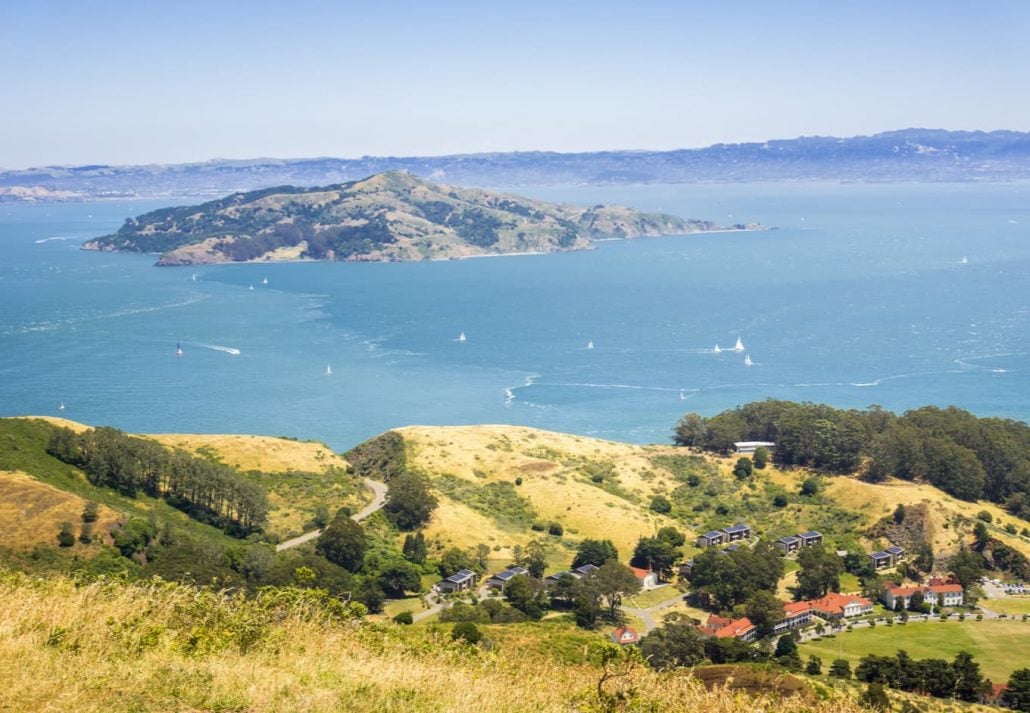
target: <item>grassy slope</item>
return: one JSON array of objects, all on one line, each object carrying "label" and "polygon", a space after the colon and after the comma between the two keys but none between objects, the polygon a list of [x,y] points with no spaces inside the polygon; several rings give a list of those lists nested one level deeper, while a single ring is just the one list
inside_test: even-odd
[{"label": "grassy slope", "polygon": [[[472,426],[464,427],[410,427],[397,430],[404,437],[410,464],[435,479],[452,482],[456,477],[476,488],[489,483],[523,481],[513,491],[536,510],[538,522],[561,522],[566,533],[561,546],[553,547],[551,559],[556,568],[565,564],[576,541],[584,536],[613,538],[625,560],[639,537],[669,523],[692,535],[740,520],[750,522],[760,537],[770,539],[805,529],[821,530],[831,544],[854,535],[893,511],[898,503],[929,505],[929,525],[937,553],[952,553],[961,537],[968,541],[973,518],[981,509],[993,513],[995,523],[1015,520],[992,503],[957,501],[929,485],[895,481],[873,485],[848,477],[821,478],[822,493],[809,499],[798,496],[801,482],[811,474],[803,470],[784,470],[772,467],[756,473],[750,484],[740,484],[731,475],[735,457],[691,456],[687,450],[670,446],[641,446],[511,426]],[[483,541],[495,549],[498,564],[506,562],[512,545],[538,538],[557,544],[557,539],[524,528],[489,506],[469,507],[469,501],[448,496],[444,487],[440,506],[427,532],[448,545],[470,546]],[[647,508],[653,494],[664,494],[675,502],[670,516],[658,516]],[[1030,555],[1030,541],[993,527],[992,534]],[[701,473],[701,484],[692,489],[683,485],[685,471]],[[789,496],[790,504],[782,509],[771,506],[774,495],[782,493]],[[606,473],[604,485],[591,482],[589,473]],[[717,504],[729,510],[723,516],[714,511]]]},{"label": "grassy slope", "polygon": [[1025,667],[1030,658],[1030,622],[988,620],[978,621],[969,618],[964,622],[942,622],[910,623],[905,626],[878,626],[873,629],[861,629],[801,645],[799,651],[804,659],[811,653],[821,657],[825,665],[841,656],[854,664],[865,654],[890,655],[902,648],[913,658],[944,658],[950,660],[960,651],[966,651],[974,656],[984,674],[995,682],[1005,682],[1014,669]]},{"label": "grassy slope", "polygon": [[[24,473],[15,471],[0,471],[0,542],[5,547],[16,549],[30,549],[39,542],[56,546],[56,536],[62,522],[70,522],[77,537],[82,526],[81,514],[88,500],[39,481]],[[99,509],[97,521],[93,525],[93,531],[102,536],[109,532],[120,518],[118,512],[106,505]],[[81,551],[84,545],[77,543],[76,547]]]},{"label": "grassy slope", "polygon": [[[0,573],[0,599],[11,604],[0,609],[0,660],[18,665],[0,665],[0,709],[16,711],[55,709],[85,711],[193,710],[250,711],[435,711],[446,709],[493,711],[568,711],[578,697],[589,701],[600,672],[584,663],[557,663],[549,650],[541,655],[518,640],[519,629],[507,628],[489,653],[450,644],[446,632],[389,629],[308,621],[294,615],[259,625],[263,618],[246,616],[249,605],[218,601],[199,604],[191,590],[163,585],[120,586],[99,584],[78,586],[59,578],[45,583]],[[636,687],[648,710],[773,711],[858,712],[854,701],[755,698],[722,691],[708,692],[695,680],[681,674],[659,675],[639,668],[615,685]],[[243,652],[237,645],[239,631],[220,626],[245,620],[253,627],[250,646]],[[560,637],[554,644],[573,660],[584,645]],[[198,638],[205,644],[199,651],[190,649]]]}]

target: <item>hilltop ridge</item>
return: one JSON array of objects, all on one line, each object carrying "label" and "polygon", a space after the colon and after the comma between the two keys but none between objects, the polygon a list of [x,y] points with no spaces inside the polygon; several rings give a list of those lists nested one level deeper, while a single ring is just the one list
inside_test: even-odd
[{"label": "hilltop ridge", "polygon": [[82,247],[93,250],[161,253],[160,265],[290,260],[367,261],[406,261],[589,249],[598,238],[631,238],[719,230],[714,223],[655,213],[644,213],[620,206],[595,205],[591,208],[547,202],[484,190],[440,185],[401,171],[389,171],[348,183],[312,188],[285,186],[235,194],[199,205],[164,208],[130,219],[115,233],[89,241]]}]

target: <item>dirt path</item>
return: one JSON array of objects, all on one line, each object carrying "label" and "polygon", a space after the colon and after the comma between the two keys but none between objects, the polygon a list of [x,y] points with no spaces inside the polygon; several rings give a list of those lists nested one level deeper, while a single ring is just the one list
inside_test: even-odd
[{"label": "dirt path", "polygon": [[[357,513],[351,515],[352,519],[359,522],[365,519],[384,506],[388,490],[387,484],[366,478],[363,483],[374,492],[373,501]],[[281,551],[299,546],[316,538],[321,534],[321,530],[317,529],[290,539],[277,545],[276,550]]]}]

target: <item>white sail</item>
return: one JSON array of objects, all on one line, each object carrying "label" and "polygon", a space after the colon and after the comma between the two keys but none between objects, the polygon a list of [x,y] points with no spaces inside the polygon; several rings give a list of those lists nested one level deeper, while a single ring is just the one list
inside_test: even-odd
[{"label": "white sail", "polygon": [[589,341],[588,342],[586,348],[589,349],[594,349],[594,344],[592,340],[591,340]]},{"label": "white sail", "polygon": [[466,340],[466,336],[464,332],[462,331],[457,339],[457,341],[461,342],[465,342]]},{"label": "white sail", "polygon": [[682,388],[679,392],[679,400],[684,401],[682,400],[686,400],[686,397]]},{"label": "white sail", "polygon": [[193,273],[192,276],[192,281],[196,282],[197,280],[197,273]]},{"label": "white sail", "polygon": [[745,366],[751,366],[754,364],[753,363],[749,355],[750,354],[746,354],[744,362]]},{"label": "white sail", "polygon": [[249,286],[249,290],[253,291],[255,286],[251,285]]},{"label": "white sail", "polygon": [[331,365],[327,365],[326,370],[326,375],[331,377],[332,373]]},{"label": "white sail", "polygon": [[65,410],[65,406],[63,402],[61,402],[58,407],[59,411],[63,411]]},{"label": "white sail", "polygon": [[180,343],[177,343],[176,352],[176,356],[181,357],[183,356],[183,351]]},{"label": "white sail", "polygon": [[263,277],[262,284],[264,285],[268,285],[269,283],[269,282],[266,276],[264,279]]},{"label": "white sail", "polygon": [[968,264],[968,260],[966,256],[963,256],[960,261],[960,264]]},{"label": "white sail", "polygon": [[720,354],[722,350],[718,344],[716,344],[713,351],[716,354]]},{"label": "white sail", "polygon": [[742,341],[740,337],[739,336],[734,347],[734,351],[744,351],[745,348]]}]

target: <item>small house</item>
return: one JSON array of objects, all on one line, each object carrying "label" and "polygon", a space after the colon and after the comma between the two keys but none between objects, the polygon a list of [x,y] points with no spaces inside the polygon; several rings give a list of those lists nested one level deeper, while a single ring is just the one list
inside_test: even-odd
[{"label": "small house", "polygon": [[869,599],[855,595],[843,595],[835,592],[831,592],[820,598],[807,602],[815,613],[826,618],[847,618],[872,613],[873,604]]},{"label": "small house", "polygon": [[751,528],[747,525],[742,523],[738,523],[734,525],[721,530],[726,534],[726,542],[734,542],[740,540],[746,540],[751,538]]},{"label": "small house", "polygon": [[746,455],[753,455],[758,448],[764,448],[771,451],[775,449],[775,442],[755,441],[744,441],[742,442],[735,442],[734,446],[737,454]]},{"label": "small house", "polygon": [[693,558],[680,564],[678,568],[678,573],[681,579],[690,580],[693,572],[694,562]]},{"label": "small house", "polygon": [[468,569],[463,569],[458,572],[442,580],[437,586],[438,590],[443,593],[454,593],[468,591],[474,587],[477,577],[476,573]]},{"label": "small house", "polygon": [[528,570],[520,566],[515,566],[494,575],[486,580],[487,586],[491,589],[503,592],[508,583],[516,576],[525,575],[529,574]]},{"label": "small house", "polygon": [[793,554],[797,552],[801,546],[801,539],[796,536],[787,536],[778,539],[774,542],[774,546],[785,554]]},{"label": "small house", "polygon": [[884,552],[892,556],[892,564],[896,564],[902,561],[905,557],[905,551],[902,547],[894,545],[890,547],[885,548]]},{"label": "small house", "polygon": [[890,567],[893,562],[891,555],[882,551],[878,551],[869,555],[872,561],[874,571],[878,571]]},{"label": "small house", "polygon": [[611,635],[611,641],[616,644],[621,645],[629,645],[639,643],[640,639],[639,633],[634,629],[630,627],[619,627],[614,630]]},{"label": "small house", "polygon": [[739,619],[733,620],[715,615],[711,615],[705,625],[701,627],[702,636],[718,638],[736,638],[749,643],[754,641],[757,637],[757,627],[746,617]]},{"label": "small house", "polygon": [[810,547],[823,543],[823,536],[817,531],[808,531],[797,535],[801,542],[801,547]]},{"label": "small house", "polygon": [[654,589],[657,585],[657,577],[656,573],[649,569],[644,569],[630,566],[630,568],[639,582],[642,590],[647,590]]},{"label": "small house", "polygon": [[725,533],[716,529],[703,534],[697,538],[696,547],[703,548],[720,545],[724,542]]}]

